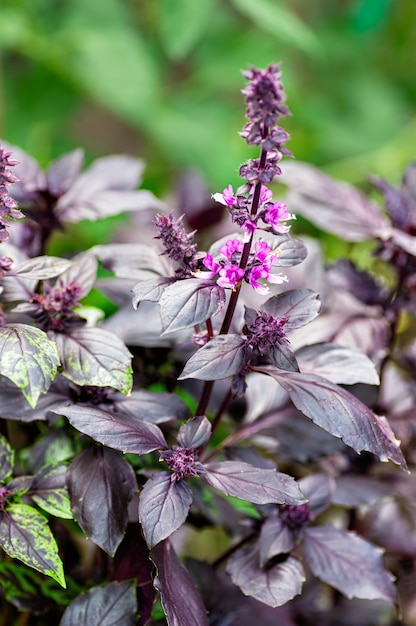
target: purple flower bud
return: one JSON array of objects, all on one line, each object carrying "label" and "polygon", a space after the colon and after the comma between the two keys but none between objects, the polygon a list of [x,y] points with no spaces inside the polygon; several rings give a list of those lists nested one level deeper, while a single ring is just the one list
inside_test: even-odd
[{"label": "purple flower bud", "polygon": [[165,461],[173,472],[172,479],[174,481],[190,478],[190,477],[200,475],[204,470],[202,464],[197,460],[198,458],[193,448],[182,448],[177,446],[173,446],[172,450],[168,450],[161,453],[161,460]]},{"label": "purple flower bud", "polygon": [[308,503],[300,505],[289,505],[283,504],[279,506],[279,513],[280,517],[287,527],[292,530],[296,531],[300,531],[312,518],[312,517]]},{"label": "purple flower bud", "polygon": [[180,267],[175,271],[179,278],[185,278],[191,276],[196,270],[198,265],[198,261],[196,257],[197,247],[193,240],[194,233],[187,233],[182,224],[183,216],[175,220],[171,212],[168,216],[158,214],[155,219],[155,223],[159,231],[159,235],[154,238],[161,240],[165,249],[163,253],[178,263]]}]

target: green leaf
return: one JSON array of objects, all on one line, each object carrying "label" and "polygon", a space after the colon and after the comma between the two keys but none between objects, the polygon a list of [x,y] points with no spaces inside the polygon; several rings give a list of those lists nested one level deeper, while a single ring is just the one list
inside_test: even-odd
[{"label": "green leaf", "polygon": [[21,324],[16,324],[12,326],[7,326],[0,329],[0,373],[8,378],[20,388],[24,396],[33,409],[36,405],[40,394],[46,392],[56,375],[59,359],[56,347],[43,331],[32,326]]},{"label": "green leaf", "polygon": [[180,60],[190,53],[192,49],[203,36],[210,25],[211,21],[212,12],[216,10],[216,0],[180,0],[163,0],[160,4],[160,10],[158,22],[159,26],[162,44],[169,57],[173,60]]},{"label": "green leaf", "polygon": [[68,490],[66,484],[66,478],[67,466],[64,464],[57,464],[44,467],[38,472],[33,481],[29,494],[39,507],[56,517],[67,519],[73,519]]},{"label": "green leaf", "polygon": [[66,588],[62,562],[58,553],[58,547],[45,518],[33,507],[23,504],[11,504],[0,514],[0,545],[7,554],[13,558],[17,558],[27,565],[56,580],[62,587]]},{"label": "green leaf", "polygon": [[13,469],[14,461],[14,451],[11,447],[6,438],[0,435],[0,482],[5,481],[11,474]]},{"label": "green leaf", "polygon": [[262,30],[273,35],[285,43],[298,48],[309,54],[313,54],[316,58],[321,52],[321,47],[318,39],[311,29],[292,12],[288,10],[280,3],[275,0],[238,0],[231,0],[234,7],[248,18]]},{"label": "green leaf", "polygon": [[108,386],[117,389],[126,395],[130,392],[132,385],[131,355],[125,345],[115,334],[105,330],[97,328],[82,327],[74,330],[68,335],[57,333],[49,333],[55,340],[63,368],[63,375],[70,380],[78,385],[90,385],[102,387]]}]

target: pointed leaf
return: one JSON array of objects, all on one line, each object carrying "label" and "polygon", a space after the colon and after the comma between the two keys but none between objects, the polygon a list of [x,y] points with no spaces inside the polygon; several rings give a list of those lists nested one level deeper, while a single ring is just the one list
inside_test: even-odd
[{"label": "pointed leaf", "polygon": [[80,173],[84,156],[84,151],[81,149],[77,149],[65,154],[55,160],[50,164],[46,173],[48,183],[47,184],[49,192],[56,197],[59,197],[65,193],[71,186]]},{"label": "pointed leaf", "polygon": [[335,489],[335,482],[333,478],[323,474],[311,474],[300,479],[299,482],[303,493],[308,500],[308,506],[312,519],[316,517],[330,506],[333,501],[333,497]]},{"label": "pointed leaf", "polygon": [[363,383],[373,385],[379,384],[379,377],[374,364],[366,355],[350,347],[332,344],[317,344],[309,346],[305,346],[296,352],[296,356],[302,372],[317,374],[325,378],[334,383],[341,384],[350,384]]},{"label": "pointed leaf", "polygon": [[67,286],[73,283],[78,284],[81,288],[80,299],[87,295],[91,290],[95,284],[98,264],[96,257],[90,252],[85,252],[78,255],[73,259],[70,267],[59,277],[58,284],[60,286]]},{"label": "pointed leaf", "polygon": [[136,622],[137,608],[135,590],[136,581],[129,581],[120,583],[112,582],[100,587],[93,587],[88,593],[82,594],[75,599],[66,610],[59,625],[60,626],[135,626]]},{"label": "pointed leaf", "polygon": [[384,569],[382,558],[383,550],[373,545],[351,532],[344,531],[331,526],[309,528],[305,531],[304,540],[305,557],[314,575],[338,590],[349,598],[382,599],[395,602],[396,592],[392,582],[393,576]]},{"label": "pointed leaf", "polygon": [[169,626],[208,626],[209,622],[203,601],[188,571],[179,559],[171,545],[169,540],[165,540],[151,550],[150,556],[157,569],[157,575],[154,584],[161,594],[162,605],[166,615]]},{"label": "pointed leaf", "polygon": [[14,451],[10,445],[6,438],[0,435],[0,483],[5,481],[12,473],[14,464]]},{"label": "pointed leaf", "polygon": [[126,453],[146,454],[155,450],[167,448],[167,444],[161,430],[155,425],[137,418],[108,412],[95,407],[75,405],[56,408],[54,412],[60,415],[64,415],[76,429],[103,444]]},{"label": "pointed leaf", "polygon": [[55,345],[44,332],[32,326],[21,324],[16,324],[12,326],[0,328],[0,374],[8,378],[20,389],[32,408],[34,408],[41,393],[45,393],[56,375],[59,358]]},{"label": "pointed leaf", "polygon": [[224,493],[256,504],[277,503],[282,503],[298,505],[304,503],[305,499],[293,477],[284,474],[271,469],[267,470],[251,466],[247,463],[229,461],[204,464],[206,472],[204,476],[208,483]]},{"label": "pointed leaf", "polygon": [[295,558],[290,556],[280,563],[269,568],[261,569],[259,562],[259,554],[257,546],[248,546],[238,551],[232,556],[227,565],[226,570],[235,585],[239,587],[244,594],[273,607],[281,606],[300,593],[305,579],[301,563]]},{"label": "pointed leaf", "polygon": [[158,274],[164,277],[167,273],[168,265],[156,248],[145,244],[109,244],[93,246],[92,251],[100,260],[105,268],[111,270],[120,278],[128,278],[132,280],[143,280],[142,277],[143,272],[147,272],[149,278],[154,278]]},{"label": "pointed leaf", "polygon": [[137,309],[141,301],[147,301],[158,302],[166,288],[176,282],[175,279],[161,276],[141,281],[134,286],[132,290],[133,296],[132,303],[134,308]]},{"label": "pointed leaf", "polygon": [[0,545],[8,555],[21,561],[27,565],[51,577],[64,587],[66,586],[61,559],[58,553],[58,547],[45,518],[33,507],[23,504],[10,504],[6,510],[0,513]]},{"label": "pointed leaf", "polygon": [[205,345],[198,350],[187,362],[178,380],[189,378],[197,378],[201,380],[216,380],[225,378],[239,373],[246,362],[248,353],[246,346],[246,340],[242,337],[238,335],[229,334],[214,337]]},{"label": "pointed leaf", "polygon": [[309,289],[298,289],[285,292],[269,299],[262,305],[261,309],[276,318],[287,318],[285,329],[293,329],[298,328],[307,324],[317,316],[321,307],[321,303],[319,299],[319,294]]},{"label": "pointed leaf", "polygon": [[79,385],[92,385],[102,387],[108,386],[117,389],[127,395],[131,389],[132,382],[131,355],[123,342],[114,334],[108,331],[97,328],[81,327],[75,329],[68,335],[50,332],[50,336],[55,340],[63,369],[63,375],[73,382]]},{"label": "pointed leaf", "polygon": [[298,372],[299,368],[296,356],[288,345],[282,344],[274,344],[271,348],[269,354],[272,361],[277,368],[287,371],[291,371]]},{"label": "pointed leaf", "polygon": [[71,519],[73,518],[66,481],[67,466],[64,464],[54,464],[42,468],[35,476],[30,487],[29,494],[38,506],[52,515],[60,518]]},{"label": "pointed leaf", "polygon": [[139,505],[139,517],[148,546],[152,547],[168,537],[184,523],[188,515],[189,509],[192,503],[192,493],[185,481],[178,481],[172,480],[173,473],[159,472],[147,480],[140,494]]},{"label": "pointed leaf", "polygon": [[198,449],[208,443],[212,431],[211,424],[205,416],[196,416],[180,427],[177,439],[178,443],[181,447]]},{"label": "pointed leaf", "polygon": [[294,405],[315,423],[335,436],[340,437],[348,445],[358,452],[365,450],[377,455],[381,461],[391,460],[405,469],[406,463],[399,447],[399,443],[387,425],[365,405],[349,392],[319,376],[299,373],[284,373],[276,369],[264,367],[256,369],[272,376],[288,393]]},{"label": "pointed leaf", "polygon": [[293,532],[278,516],[269,518],[262,524],[259,541],[259,563],[262,568],[272,558],[278,555],[283,554],[290,553],[295,544],[295,538]]},{"label": "pointed leaf", "polygon": [[225,290],[214,282],[195,278],[191,278],[183,281],[178,281],[166,288],[163,293],[159,301],[162,324],[165,333],[185,328],[204,323],[208,319],[216,314],[221,310],[225,303]]},{"label": "pointed leaf", "polygon": [[46,280],[52,278],[61,274],[70,267],[72,262],[68,260],[49,256],[39,256],[24,262],[16,267],[13,271],[11,275],[33,280]]},{"label": "pointed leaf", "polygon": [[89,538],[111,556],[113,556],[124,535],[128,522],[128,505],[137,489],[137,482],[135,474],[132,468],[119,452],[103,447],[94,446],[85,449],[74,459],[68,471],[68,484],[74,517],[88,538]]},{"label": "pointed leaf", "polygon": [[114,398],[114,406],[116,411],[124,414],[130,416],[135,419],[141,419],[156,424],[174,420],[183,420],[188,418],[189,414],[189,409],[185,403],[175,394],[166,392],[158,393],[142,390],[138,390],[132,392],[129,396],[125,397]]},{"label": "pointed leaf", "polygon": [[274,252],[278,252],[278,256],[274,262],[274,266],[281,267],[291,267],[299,264],[307,257],[308,253],[307,249],[303,242],[293,237],[287,237],[274,248]]}]

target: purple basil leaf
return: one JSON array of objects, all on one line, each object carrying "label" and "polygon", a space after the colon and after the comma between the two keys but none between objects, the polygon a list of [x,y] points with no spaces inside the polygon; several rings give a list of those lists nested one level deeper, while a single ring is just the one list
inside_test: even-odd
[{"label": "purple basil leaf", "polygon": [[191,278],[182,281],[178,281],[164,289],[163,293],[159,301],[162,324],[164,333],[191,327],[195,325],[204,323],[205,321],[219,312],[225,304],[225,290],[214,282],[195,278]]},{"label": "purple basil leaf", "polygon": [[375,385],[379,384],[379,377],[376,369],[372,361],[364,354],[352,348],[345,346],[326,343],[303,347],[295,353],[302,372],[317,374],[334,383],[341,384],[350,384],[363,383],[371,385]]},{"label": "purple basil leaf", "polygon": [[6,326],[0,329],[0,374],[10,379],[22,392],[31,407],[35,407],[41,393],[46,393],[56,375],[59,358],[55,345],[42,330],[35,327],[23,324],[16,324],[12,327]]},{"label": "purple basil leaf", "polygon": [[79,297],[82,298],[88,294],[95,284],[98,264],[94,255],[90,252],[84,252],[73,258],[71,266],[58,278],[58,286],[67,286],[72,283],[76,283],[82,288]]},{"label": "purple basil leaf", "polygon": [[44,466],[36,475],[31,482],[29,494],[36,504],[45,511],[58,518],[73,519],[68,491],[66,483],[67,469],[67,465],[54,463],[53,465]]},{"label": "purple basil leaf", "polygon": [[95,288],[103,293],[110,301],[119,306],[123,306],[131,302],[131,293],[134,282],[130,279],[124,279],[112,277],[108,277],[106,278],[98,278],[95,283]]},{"label": "purple basil leaf", "polygon": [[367,198],[359,191],[347,183],[334,180],[313,166],[299,162],[287,162],[282,176],[278,180],[289,187],[287,202],[293,211],[302,215],[324,230],[336,234],[348,241],[360,241],[377,237],[386,238],[392,229],[389,222],[375,203]]},{"label": "purple basil leaf", "polygon": [[168,626],[210,626],[204,604],[199,592],[196,587],[190,574],[176,554],[169,540],[165,540],[151,550],[150,556],[157,570],[157,574],[154,583],[161,595],[161,602],[167,618]]},{"label": "purple basil leaf", "polygon": [[269,355],[274,365],[280,369],[287,371],[299,372],[299,368],[297,360],[295,355],[292,351],[288,345],[282,344],[274,344],[269,351]]},{"label": "purple basil leaf", "polygon": [[151,423],[156,424],[174,420],[183,420],[188,418],[189,414],[189,409],[185,403],[175,394],[166,392],[162,393],[157,393],[143,390],[134,391],[127,397],[122,396],[114,398],[114,406],[116,411],[133,418],[139,418]]},{"label": "purple basil leaf", "polygon": [[74,516],[85,535],[104,550],[108,555],[113,556],[123,538],[128,522],[128,505],[137,489],[137,482],[135,474],[132,468],[119,452],[103,447],[91,446],[82,451],[73,461],[68,471],[67,482]]},{"label": "purple basil leaf", "polygon": [[39,398],[35,408],[30,407],[20,391],[11,381],[4,377],[0,377],[0,417],[27,422],[38,420],[45,420],[50,409],[64,404],[68,397],[68,392],[63,390],[60,385],[56,385],[58,379],[66,380],[58,375],[46,394],[42,394]]},{"label": "purple basil leaf", "polygon": [[5,510],[0,512],[0,546],[10,557],[18,559],[29,566],[56,580],[62,587],[66,587],[62,563],[58,553],[58,548],[45,517],[32,507],[24,504],[12,503]]},{"label": "purple basil leaf", "polygon": [[33,280],[46,280],[52,278],[61,274],[71,266],[71,261],[57,257],[45,256],[40,256],[26,261],[19,265],[12,271],[11,275]]},{"label": "purple basil leaf", "polygon": [[119,278],[127,278],[131,280],[144,280],[143,273],[148,278],[154,278],[156,274],[164,277],[168,272],[168,265],[166,259],[162,257],[156,248],[143,244],[110,244],[94,246],[91,251],[95,254],[102,263],[105,268],[110,270],[116,274]]},{"label": "purple basil leaf", "polygon": [[137,524],[130,523],[127,528],[126,533],[114,557],[114,580],[120,582],[126,580],[136,579],[136,591],[140,616],[137,626],[145,626],[150,620],[154,603],[156,598],[157,592],[153,585],[154,567],[149,557],[149,551],[142,534],[138,532]]},{"label": "purple basil leaf", "polygon": [[178,481],[172,480],[173,473],[159,472],[147,480],[140,494],[139,505],[139,517],[147,544],[151,548],[170,536],[174,531],[181,527],[186,520],[192,501],[192,494],[191,490],[185,481]]},{"label": "purple basil leaf", "polygon": [[12,151],[12,157],[19,162],[13,169],[13,174],[20,180],[10,186],[10,194],[19,204],[27,202],[31,197],[33,191],[40,190],[45,190],[47,186],[46,176],[34,158],[20,148],[7,143],[2,140],[0,144],[8,151]]},{"label": "purple basil leaf", "polygon": [[146,301],[159,302],[164,290],[175,282],[175,279],[160,276],[160,277],[153,278],[139,282],[132,289],[133,296],[132,303],[134,308],[137,309],[141,301]]},{"label": "purple basil leaf", "polygon": [[284,329],[294,329],[306,325],[316,317],[320,311],[321,305],[318,294],[311,290],[307,289],[297,289],[284,292],[269,299],[262,305],[261,309],[276,318],[288,318]]},{"label": "purple basil leaf", "polygon": [[392,582],[393,576],[384,569],[382,558],[383,550],[364,540],[353,533],[338,529],[332,526],[307,528],[304,535],[304,547],[305,557],[314,575],[323,581],[334,587],[349,598],[382,599],[396,601],[396,592]]},{"label": "purple basil leaf", "polygon": [[381,461],[391,460],[405,469],[406,463],[399,447],[399,443],[387,425],[365,405],[349,392],[319,376],[297,373],[286,373],[270,368],[258,368],[258,370],[267,373],[277,380],[288,393],[294,405],[315,423],[343,441],[359,453],[364,450],[369,451],[378,456]]},{"label": "purple basil leaf", "polygon": [[178,444],[182,447],[198,449],[207,444],[210,439],[212,430],[210,421],[204,416],[196,416],[180,427],[177,439]]},{"label": "purple basil leaf", "polygon": [[332,478],[323,474],[311,474],[299,480],[299,482],[302,492],[308,500],[308,506],[313,519],[316,517],[330,506],[333,501],[333,496],[335,489],[335,483]]},{"label": "purple basil leaf", "polygon": [[11,447],[6,438],[0,435],[0,482],[4,482],[12,473],[14,464],[14,451]]},{"label": "purple basil leaf", "polygon": [[66,154],[55,160],[50,164],[46,173],[48,190],[54,197],[59,197],[65,193],[71,186],[81,171],[84,157],[84,151],[81,149],[78,149]]},{"label": "purple basil leaf", "polygon": [[276,464],[270,459],[266,459],[257,451],[255,447],[246,445],[247,446],[241,446],[229,447],[228,445],[224,451],[226,455],[227,460],[236,461],[247,463],[255,467],[265,469],[276,469]]},{"label": "purple basil leaf", "polygon": [[204,464],[206,472],[204,476],[209,484],[224,493],[247,501],[255,504],[284,503],[298,505],[306,502],[294,478],[283,473],[273,470],[254,467],[246,463],[229,461]]},{"label": "purple basil leaf", "polygon": [[392,486],[388,483],[365,476],[349,476],[345,475],[336,479],[336,488],[332,498],[333,503],[349,507],[356,507],[362,505],[372,505],[384,498],[392,496]]},{"label": "purple basil leaf", "polygon": [[66,610],[60,622],[59,626],[136,626],[136,622],[137,610],[135,589],[136,585],[135,581],[121,583],[111,582],[99,587],[93,587],[88,592],[77,597],[69,606]]},{"label": "purple basil leaf", "polygon": [[276,607],[281,606],[300,593],[305,579],[301,563],[293,557],[289,557],[283,562],[269,568],[260,569],[258,546],[248,546],[234,553],[228,563],[226,569],[234,584],[240,588],[245,595],[250,596],[269,606]]},{"label": "purple basil leaf", "polygon": [[107,446],[126,453],[145,454],[155,450],[168,448],[162,432],[157,426],[141,419],[114,413],[110,413],[98,408],[87,406],[73,405],[56,408],[53,412],[67,417],[74,428]]},{"label": "purple basil leaf", "polygon": [[77,451],[75,448],[76,444],[73,439],[67,431],[69,429],[61,428],[50,428],[47,432],[30,447],[20,451],[20,455],[27,471],[36,474],[43,466],[66,461],[73,458]]},{"label": "purple basil leaf", "polygon": [[123,342],[113,333],[99,328],[81,327],[72,330],[71,334],[66,334],[50,332],[50,337],[55,340],[63,370],[63,375],[73,382],[79,385],[92,385],[102,387],[108,386],[117,389],[125,394],[130,393],[132,382],[131,355]]},{"label": "purple basil leaf", "polygon": [[289,267],[297,265],[303,261],[308,255],[307,249],[303,242],[293,237],[288,237],[280,243],[274,248],[274,252],[278,252],[278,256],[274,262],[274,266]]},{"label": "purple basil leaf", "polygon": [[205,345],[198,350],[187,362],[179,379],[194,378],[202,380],[216,380],[225,378],[239,373],[246,362],[248,353],[245,339],[238,335],[229,334],[227,335],[220,335],[213,338]]},{"label": "purple basil leaf", "polygon": [[385,181],[375,176],[370,176],[370,182],[383,193],[385,201],[386,208],[394,226],[405,231],[409,223],[409,210],[405,200],[399,190],[398,190],[391,186]]},{"label": "purple basil leaf", "polygon": [[282,554],[290,553],[295,544],[295,538],[291,529],[277,516],[273,516],[268,518],[262,525],[259,540],[259,564],[262,568],[272,557]]}]

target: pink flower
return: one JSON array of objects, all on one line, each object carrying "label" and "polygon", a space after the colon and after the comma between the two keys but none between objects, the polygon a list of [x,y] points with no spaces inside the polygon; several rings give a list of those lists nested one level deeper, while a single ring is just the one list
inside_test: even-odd
[{"label": "pink flower", "polygon": [[210,254],[205,254],[207,255],[203,258],[202,262],[205,267],[210,270],[210,271],[207,276],[205,272],[203,273],[205,278],[211,278],[217,274],[220,267],[221,267],[220,264],[216,263],[212,255]]},{"label": "pink flower", "polygon": [[248,241],[250,238],[253,232],[257,231],[257,227],[256,223],[251,220],[245,220],[243,224],[242,223],[242,228],[246,231],[246,235],[244,237],[244,241]]},{"label": "pink flower", "polygon": [[226,265],[219,270],[219,277],[217,281],[218,285],[224,288],[229,288],[234,289],[239,280],[240,280],[244,277],[245,271],[236,265],[230,264],[232,265]]},{"label": "pink flower", "polygon": [[285,224],[285,221],[296,219],[295,214],[288,214],[287,206],[285,202],[275,202],[268,208],[264,216],[264,221],[272,226],[274,232],[283,234],[289,231],[290,227]]},{"label": "pink flower", "polygon": [[237,199],[234,195],[233,187],[230,185],[225,189],[224,189],[222,194],[218,193],[212,195],[212,198],[216,201],[227,206],[232,206],[236,203]]},{"label": "pink flower", "polygon": [[263,241],[257,241],[254,245],[254,251],[256,259],[262,262],[266,261],[271,255],[274,259],[276,255],[271,252],[271,247],[267,242]]},{"label": "pink flower", "polygon": [[236,252],[241,253],[243,249],[243,242],[237,239],[231,239],[226,241],[226,243],[220,248],[220,252],[228,261],[232,261],[232,255]]},{"label": "pink flower", "polygon": [[273,195],[273,192],[266,187],[265,185],[261,185],[259,201],[259,204],[262,205],[270,201]]}]

